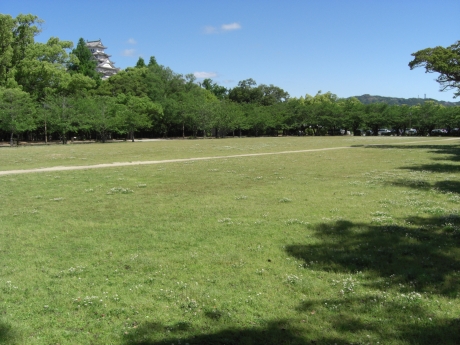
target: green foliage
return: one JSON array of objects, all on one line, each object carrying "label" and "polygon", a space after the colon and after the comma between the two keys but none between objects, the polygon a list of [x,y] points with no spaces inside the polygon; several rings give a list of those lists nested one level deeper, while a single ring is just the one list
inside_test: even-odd
[{"label": "green foliage", "polygon": [[140,56],[135,66],[135,68],[140,68],[147,67],[143,58],[141,57]]},{"label": "green foliage", "polygon": [[68,74],[66,70],[70,62],[70,58],[66,50],[72,47],[72,42],[68,41],[61,41],[57,38],[51,37],[47,43],[34,43],[29,45],[25,51],[25,56],[23,60],[17,64],[15,77],[19,85],[22,85],[24,91],[28,92],[36,99],[40,101],[45,98],[47,94],[62,90],[66,87],[66,81]]},{"label": "green foliage", "polygon": [[216,83],[213,83],[211,79],[207,78],[206,80],[205,78],[201,84],[201,86],[207,90],[212,92],[218,99],[224,99],[226,96],[228,91],[225,87],[221,86]]},{"label": "green foliage", "polygon": [[16,83],[14,81],[16,68],[26,57],[27,48],[34,43],[34,37],[42,30],[38,27],[43,21],[34,15],[28,14],[27,15],[21,14],[14,18],[13,19],[10,15],[0,14],[0,86],[15,87]]},{"label": "green foliage", "polygon": [[158,121],[163,114],[163,109],[161,105],[153,102],[146,96],[142,97],[130,96],[132,95],[118,94],[116,101],[120,106],[118,110],[121,117],[121,121],[123,130],[128,133],[132,141],[134,141],[134,132],[137,130],[147,128],[151,128],[154,122]]},{"label": "green foliage", "polygon": [[124,107],[118,106],[115,98],[107,96],[96,96],[92,97],[88,97],[81,100],[82,104],[80,107],[80,111],[84,116],[87,128],[96,132],[99,136],[101,141],[105,144],[111,133],[123,133],[124,131],[123,115]]},{"label": "green foliage", "polygon": [[82,117],[80,111],[82,99],[72,96],[61,95],[57,94],[58,95],[48,95],[43,101],[43,106],[47,114],[47,120],[50,131],[58,133],[59,137],[63,144],[67,143],[69,132],[75,132],[80,128],[80,124],[84,123],[84,119]]},{"label": "green foliage", "polygon": [[13,146],[13,138],[15,134],[34,129],[35,125],[34,117],[35,113],[35,106],[30,98],[29,94],[19,89],[8,89],[0,88],[0,128],[10,133],[10,145]]},{"label": "green foliage", "polygon": [[0,86],[4,86],[6,84],[8,72],[12,65],[13,49],[13,35],[14,19],[9,15],[0,14]]},{"label": "green foliage", "polygon": [[[40,108],[37,117],[38,128],[28,137],[47,140],[49,135],[58,136],[65,142],[67,136],[82,134],[87,137],[97,136],[103,141],[114,135],[128,133],[129,137],[134,138],[135,132],[153,137],[186,136],[197,137],[199,132],[205,137],[213,133],[219,138],[231,134],[260,136],[297,135],[304,133],[307,128],[311,128],[315,135],[333,135],[350,131],[357,134],[370,129],[376,133],[379,128],[388,127],[402,134],[406,128],[415,127],[420,133],[429,134],[432,129],[441,127],[449,130],[460,127],[457,105],[451,110],[426,104],[429,100],[406,100],[365,95],[356,98],[340,99],[331,92],[291,99],[288,93],[281,88],[270,84],[258,84],[251,78],[240,81],[236,87],[228,89],[207,78],[199,84],[193,74],[178,74],[168,67],[158,64],[155,57],[151,56],[147,65],[141,56],[136,64],[103,81],[95,70],[96,63],[84,40],[80,38],[75,49],[71,50],[74,43],[53,37],[45,43],[38,43],[33,39],[40,31],[41,19],[31,14],[16,17],[0,14],[0,86],[9,89],[20,89],[28,94],[32,100],[35,108]],[[430,70],[441,69],[440,60],[450,58],[452,63],[446,65],[449,70],[442,70],[452,79],[440,80],[451,88],[456,69],[453,62],[458,51],[458,43],[448,48],[436,48],[415,53],[411,68],[423,65]],[[57,99],[70,101],[64,121],[56,120],[58,112],[42,106]],[[0,136],[3,140],[12,133],[2,128]],[[25,131],[18,131],[19,137]],[[411,106],[402,106],[405,102]]]},{"label": "green foliage", "polygon": [[408,64],[410,68],[424,67],[427,74],[428,73],[440,73],[436,80],[440,85],[441,91],[452,89],[457,90],[454,96],[460,96],[460,41],[457,41],[456,43],[448,47],[443,47],[439,46],[434,48],[427,48],[416,52],[411,55],[415,58]]},{"label": "green foliage", "polygon": [[101,82],[101,76],[96,70],[97,63],[92,54],[90,50],[87,48],[86,43],[83,38],[80,38],[75,49],[72,49],[71,56],[76,57],[78,60],[70,62],[68,69],[73,72],[81,74],[85,76],[89,77],[95,81],[98,86]]}]

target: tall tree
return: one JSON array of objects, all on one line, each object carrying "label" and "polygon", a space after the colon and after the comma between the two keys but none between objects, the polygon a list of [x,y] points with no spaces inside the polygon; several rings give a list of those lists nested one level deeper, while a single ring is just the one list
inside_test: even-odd
[{"label": "tall tree", "polygon": [[115,104],[116,99],[114,97],[104,96],[95,96],[93,97],[88,97],[84,99],[83,106],[80,111],[84,112],[87,123],[90,129],[96,131],[99,135],[102,143],[105,143],[111,133],[114,132],[121,133],[123,128],[123,120],[121,116],[121,108]]},{"label": "tall tree", "polygon": [[155,57],[153,56],[151,56],[149,60],[148,67],[151,67],[158,66],[158,64]]},{"label": "tall tree", "polygon": [[0,14],[0,86],[9,84],[14,85],[14,77],[16,66],[26,58],[26,52],[29,46],[34,43],[34,38],[41,30],[39,27],[43,21],[36,16],[31,14],[19,14],[16,18],[12,18],[10,15]]},{"label": "tall tree", "polygon": [[440,73],[436,80],[440,85],[441,92],[448,89],[456,89],[455,95],[454,97],[460,96],[460,41],[457,41],[456,43],[448,47],[444,47],[438,46],[434,48],[427,48],[413,53],[414,59],[409,63],[409,67],[413,69],[417,67],[424,67],[427,74],[428,73]]},{"label": "tall tree", "polygon": [[201,82],[201,86],[205,89],[211,92],[219,99],[224,99],[226,96],[228,91],[225,87],[221,86],[214,82],[210,78],[206,78]]},{"label": "tall tree", "polygon": [[30,98],[29,94],[18,89],[8,89],[0,88],[0,128],[10,133],[10,145],[13,146],[14,135],[25,131],[34,129],[35,127],[34,115],[35,111],[35,106]]},{"label": "tall tree", "polygon": [[69,96],[61,94],[56,94],[52,95],[47,95],[43,102],[42,102],[44,110],[47,111],[47,123],[51,133],[57,133],[59,136],[63,144],[67,144],[68,136],[69,133],[78,131],[82,122],[84,122],[80,114],[81,105],[78,103],[82,100],[73,96]]},{"label": "tall tree", "polygon": [[22,61],[17,64],[15,76],[18,84],[23,86],[24,91],[29,92],[35,99],[40,100],[44,99],[46,95],[52,93],[56,90],[65,87],[66,81],[67,68],[71,60],[66,50],[72,47],[73,43],[69,41],[62,41],[55,37],[51,37],[46,43],[34,43],[29,45],[25,51],[25,56]]},{"label": "tall tree", "polygon": [[157,122],[159,118],[163,115],[163,110],[161,105],[153,102],[147,97],[139,97],[121,94],[117,98],[117,103],[125,107],[121,109],[121,113],[124,129],[129,135],[130,139],[134,142],[134,134],[136,130],[152,127],[154,122]]},{"label": "tall tree", "polygon": [[140,56],[136,64],[135,68],[140,68],[147,67],[143,58],[141,57]]},{"label": "tall tree", "polygon": [[101,76],[96,70],[97,63],[83,38],[80,38],[75,49],[72,50],[71,54],[79,60],[71,62],[68,68],[70,72],[82,74],[89,77],[95,81],[99,86],[101,82]]},{"label": "tall tree", "polygon": [[15,24],[13,19],[10,15],[0,14],[0,86],[6,84],[8,71],[12,64],[13,50],[12,44],[13,42],[13,28]]}]

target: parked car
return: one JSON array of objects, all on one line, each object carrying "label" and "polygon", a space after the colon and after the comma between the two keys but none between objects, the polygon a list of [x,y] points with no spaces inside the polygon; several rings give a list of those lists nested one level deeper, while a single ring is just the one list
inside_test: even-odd
[{"label": "parked car", "polygon": [[447,134],[447,130],[443,129],[434,129],[431,131],[431,135],[443,135]]},{"label": "parked car", "polygon": [[417,134],[417,130],[413,128],[409,129],[406,129],[405,134],[408,135],[415,135]]},{"label": "parked car", "polygon": [[454,136],[459,136],[460,134],[460,128],[453,128],[452,130],[451,128],[450,134]]},{"label": "parked car", "polygon": [[389,136],[392,134],[392,131],[388,129],[379,129],[378,131],[378,135]]}]

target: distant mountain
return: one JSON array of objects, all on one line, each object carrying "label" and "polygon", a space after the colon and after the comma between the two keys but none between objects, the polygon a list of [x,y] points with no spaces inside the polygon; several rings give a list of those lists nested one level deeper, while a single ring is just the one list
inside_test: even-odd
[{"label": "distant mountain", "polygon": [[382,103],[386,103],[390,105],[406,105],[410,106],[422,104],[427,101],[432,101],[436,103],[440,104],[444,106],[460,106],[460,102],[455,102],[439,101],[434,99],[428,98],[424,99],[420,98],[410,98],[406,99],[404,98],[390,97],[378,96],[374,96],[367,94],[360,96],[353,96],[356,98],[363,104]]}]

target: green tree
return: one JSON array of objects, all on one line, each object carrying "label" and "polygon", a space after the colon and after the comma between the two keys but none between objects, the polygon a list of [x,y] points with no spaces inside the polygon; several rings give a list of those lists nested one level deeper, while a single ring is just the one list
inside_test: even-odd
[{"label": "green tree", "polygon": [[285,102],[289,99],[289,95],[287,92],[280,88],[271,84],[267,85],[262,84],[258,86],[258,90],[259,89],[261,94],[261,98],[260,103],[263,105],[272,105],[278,103]]},{"label": "green tree", "polygon": [[117,103],[125,107],[120,107],[120,115],[122,120],[124,131],[128,133],[131,140],[134,142],[134,133],[140,129],[151,128],[154,122],[158,122],[159,118],[163,115],[163,110],[161,105],[153,102],[146,96],[142,97],[120,94],[117,98]]},{"label": "green tree", "polygon": [[339,101],[344,116],[343,121],[343,127],[345,131],[350,130],[354,135],[358,134],[358,130],[363,122],[363,112],[364,108],[361,102],[356,98],[352,97],[344,100]]},{"label": "green tree", "polygon": [[211,92],[219,99],[224,99],[226,96],[228,91],[225,87],[221,86],[214,82],[210,78],[206,78],[201,82],[201,86],[205,89]]},{"label": "green tree", "polygon": [[42,102],[44,110],[47,112],[47,125],[50,129],[50,132],[58,134],[63,144],[67,144],[67,137],[69,132],[75,132],[79,130],[81,121],[82,120],[78,115],[81,108],[76,97],[56,94],[57,95],[48,95]]},{"label": "green tree", "polygon": [[143,58],[141,57],[140,56],[136,64],[135,68],[140,68],[147,67]]},{"label": "green tree", "polygon": [[417,67],[424,67],[427,74],[428,73],[440,73],[436,80],[440,85],[441,91],[449,89],[456,89],[455,95],[454,97],[460,96],[460,41],[457,41],[456,43],[448,47],[444,47],[438,46],[434,48],[427,48],[411,54],[414,58],[409,64],[410,69],[413,69]]},{"label": "green tree", "polygon": [[29,46],[34,43],[34,38],[41,30],[39,27],[42,22],[37,16],[30,14],[19,14],[16,18],[12,18],[10,15],[0,14],[0,86],[10,85],[11,86],[15,86],[14,78],[17,65],[23,61],[26,57],[26,52]]},{"label": "green tree", "polygon": [[28,93],[24,92],[19,89],[8,89],[0,88],[0,128],[10,133],[10,145],[13,146],[14,135],[25,131],[35,129],[35,124],[34,116],[35,112],[35,107]]},{"label": "green tree", "polygon": [[84,99],[82,112],[84,112],[84,116],[89,128],[97,133],[98,133],[102,142],[104,144],[112,132],[120,133],[123,132],[123,119],[121,114],[124,109],[117,105],[115,97],[103,96],[96,96],[92,97],[88,97]]},{"label": "green tree", "polygon": [[387,120],[384,116],[386,110],[388,105],[384,103],[374,103],[366,105],[364,113],[364,122],[372,131],[374,135],[378,135],[378,129],[387,124]]},{"label": "green tree", "polygon": [[69,41],[62,41],[55,37],[51,37],[45,44],[41,43],[34,43],[29,45],[26,50],[24,59],[16,66],[15,78],[19,85],[22,85],[24,91],[28,92],[37,100],[43,100],[47,95],[63,89],[67,86],[69,79],[66,78],[68,65],[72,62],[66,50],[71,48],[73,44]]},{"label": "green tree", "polygon": [[71,55],[75,56],[79,60],[75,60],[69,64],[68,70],[74,73],[78,73],[89,77],[95,81],[97,85],[100,85],[102,79],[100,74],[96,70],[97,63],[83,38],[80,38],[75,49],[72,50]]},{"label": "green tree", "polygon": [[13,42],[13,28],[15,24],[13,18],[9,15],[0,14],[0,86],[6,85],[7,77],[10,68],[12,64],[13,50],[12,44]]},{"label": "green tree", "polygon": [[235,102],[240,103],[260,103],[263,96],[261,89],[257,88],[257,83],[251,78],[239,82],[237,87],[234,88],[229,91],[229,99]]},{"label": "green tree", "polygon": [[154,67],[158,66],[158,64],[155,57],[153,56],[151,56],[149,60],[148,67]]},{"label": "green tree", "polygon": [[428,101],[419,106],[413,108],[416,108],[417,125],[420,134],[425,135],[430,135],[432,130],[438,126],[439,119],[438,114],[439,116],[441,106],[432,101]]}]

